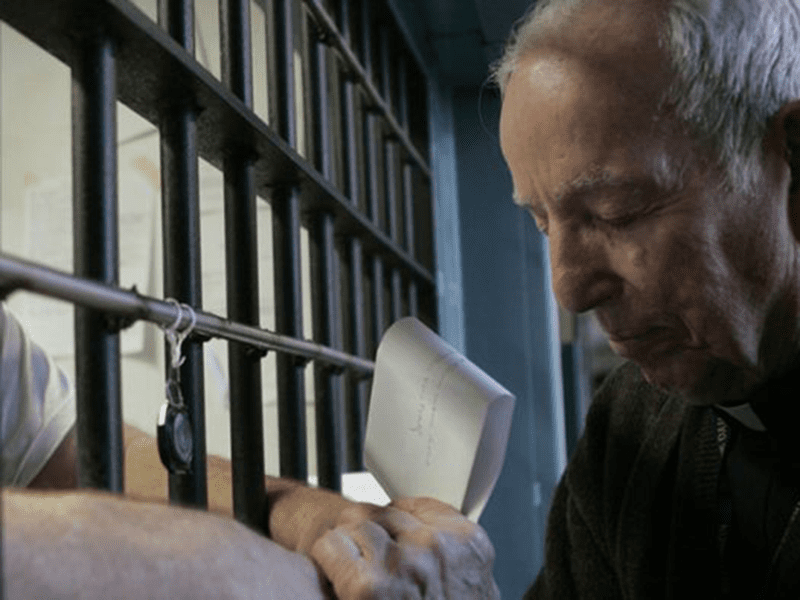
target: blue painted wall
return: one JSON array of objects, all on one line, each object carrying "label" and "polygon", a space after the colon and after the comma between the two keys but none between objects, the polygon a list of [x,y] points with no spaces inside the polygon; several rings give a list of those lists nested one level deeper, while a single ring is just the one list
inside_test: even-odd
[{"label": "blue painted wall", "polygon": [[511,180],[498,146],[497,131],[499,100],[488,91],[481,95],[479,87],[455,88],[453,98],[457,165],[466,355],[518,397],[504,470],[481,521],[494,543],[497,553],[495,575],[504,598],[520,598],[541,566],[546,517],[552,492],[565,463],[564,422],[556,309],[549,283],[549,270],[546,245],[529,216],[513,204]]},{"label": "blue painted wall", "polygon": [[[557,313],[550,287],[546,244],[530,217],[511,203],[511,180],[498,146],[497,131],[499,100],[477,83],[485,78],[487,49],[473,33],[479,22],[474,0],[389,0],[399,18],[406,22],[405,32],[412,38],[431,83],[430,108],[436,219],[436,240],[440,335],[516,395],[517,401],[504,470],[481,520],[494,543],[497,555],[495,574],[503,598],[521,598],[542,564],[546,518],[553,490],[565,463],[564,415]],[[461,67],[448,63],[448,56],[458,56]],[[478,8],[485,13],[490,7],[483,1]],[[464,30],[463,36],[440,33]],[[491,10],[512,10],[504,4]]]}]

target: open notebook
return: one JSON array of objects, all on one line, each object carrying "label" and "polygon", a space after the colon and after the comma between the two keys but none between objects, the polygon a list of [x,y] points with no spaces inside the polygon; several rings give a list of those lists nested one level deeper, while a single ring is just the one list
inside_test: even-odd
[{"label": "open notebook", "polygon": [[391,498],[429,496],[453,505],[473,521],[477,521],[496,483],[504,460],[515,397],[415,318],[409,317],[397,322],[385,333],[377,353],[365,440],[365,464]]}]

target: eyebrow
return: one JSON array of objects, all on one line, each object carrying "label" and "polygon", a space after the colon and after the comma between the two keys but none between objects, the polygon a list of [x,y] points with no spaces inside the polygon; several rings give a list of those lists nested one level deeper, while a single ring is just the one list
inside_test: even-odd
[{"label": "eyebrow", "polygon": [[[675,177],[658,176],[657,181],[647,176],[619,176],[606,169],[603,169],[580,174],[572,180],[564,183],[558,188],[555,194],[556,201],[559,205],[564,202],[573,202],[597,192],[611,190],[661,188],[662,193],[669,194],[679,192],[684,186],[684,180],[682,173]],[[513,195],[513,203],[525,209],[531,206],[533,199],[531,195],[522,197],[515,188]]]}]

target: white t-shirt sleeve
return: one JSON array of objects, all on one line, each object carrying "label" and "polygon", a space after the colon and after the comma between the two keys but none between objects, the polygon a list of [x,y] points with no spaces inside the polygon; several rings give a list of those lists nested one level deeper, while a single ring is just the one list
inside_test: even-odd
[{"label": "white t-shirt sleeve", "polygon": [[5,486],[27,486],[45,465],[75,423],[76,413],[73,390],[66,376],[43,350],[30,339],[15,317],[0,302],[0,455],[2,459],[0,477],[0,483]]}]

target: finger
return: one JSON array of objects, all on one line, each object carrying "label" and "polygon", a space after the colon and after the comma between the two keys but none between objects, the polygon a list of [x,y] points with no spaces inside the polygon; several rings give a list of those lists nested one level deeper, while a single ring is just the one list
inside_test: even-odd
[{"label": "finger", "polygon": [[378,564],[385,564],[387,553],[394,543],[389,534],[383,527],[376,523],[371,521],[367,521],[353,527],[346,527],[340,528],[345,530],[360,549],[362,557],[368,562]]},{"label": "finger", "polygon": [[397,547],[384,531],[382,536],[376,530],[381,528],[373,524],[373,527],[360,527],[351,529],[340,527],[327,533],[312,546],[311,555],[330,582],[338,600],[391,600],[397,598],[412,600],[421,600],[424,596],[415,578],[402,574],[388,572],[384,564],[385,560],[378,560],[378,551],[371,562],[364,557],[364,549],[369,546],[379,547],[385,540],[386,556],[400,555]]},{"label": "finger", "polygon": [[363,560],[361,549],[350,536],[340,527],[327,532],[316,541],[312,546],[310,554],[312,559],[318,564],[329,580],[334,581],[336,576],[342,577],[359,570],[359,562]]}]

